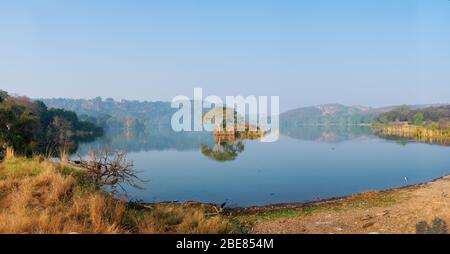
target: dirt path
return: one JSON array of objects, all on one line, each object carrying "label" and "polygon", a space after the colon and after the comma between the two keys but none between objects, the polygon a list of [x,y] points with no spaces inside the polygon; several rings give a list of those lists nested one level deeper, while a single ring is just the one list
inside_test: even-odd
[{"label": "dirt path", "polygon": [[450,225],[450,175],[433,182],[417,186],[383,192],[366,193],[339,200],[316,204],[301,208],[279,210],[270,212],[250,214],[240,217],[240,221],[247,222],[250,233],[416,233],[416,224],[420,221],[425,221],[431,225],[434,218],[440,218],[448,225]]}]

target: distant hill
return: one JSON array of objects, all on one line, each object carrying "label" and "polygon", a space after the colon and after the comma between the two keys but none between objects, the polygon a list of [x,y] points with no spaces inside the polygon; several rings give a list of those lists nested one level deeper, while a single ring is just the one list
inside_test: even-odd
[{"label": "distant hill", "polygon": [[326,104],[316,106],[299,108],[297,109],[291,110],[280,115],[280,121],[282,126],[290,126],[313,125],[349,124],[355,124],[370,123],[375,116],[379,114],[379,110],[367,107],[359,106],[348,106],[337,104]]},{"label": "distant hill", "polygon": [[171,108],[170,102],[156,102],[124,100],[120,101],[116,101],[112,99],[103,99],[100,97],[92,99],[66,99],[62,98],[50,99],[39,99],[42,101],[50,108],[61,108],[76,112],[81,118],[86,120],[97,121],[96,124],[108,129],[121,129],[125,128],[130,129],[142,128],[149,125],[156,126],[166,126],[170,125],[170,119],[176,109]]},{"label": "distant hill", "polygon": [[81,115],[84,114],[91,116],[96,116],[104,114],[108,114],[114,116],[133,116],[146,117],[167,115],[172,114],[175,110],[170,107],[170,102],[163,102],[159,101],[155,102],[127,100],[117,101],[110,98],[104,99],[99,97],[92,99],[66,99],[62,98],[50,99],[39,99],[42,101],[50,108],[61,108],[74,111]]},{"label": "distant hill", "polygon": [[[50,108],[60,108],[76,112],[82,120],[95,121],[96,124],[106,128],[141,128],[144,126],[156,126],[164,128],[170,126],[170,121],[173,114],[177,109],[171,108],[170,102],[160,102],[136,101],[128,100],[116,101],[112,99],[104,99],[99,97],[92,99],[65,99],[61,98],[51,99],[40,99]],[[394,106],[379,108],[374,108],[362,106],[347,106],[339,104],[325,104],[316,106],[306,107],[291,110],[281,114],[280,119],[281,127],[295,127],[305,125],[328,125],[369,124],[379,115],[391,111],[399,106]],[[415,110],[432,106],[442,106],[440,105],[412,105],[408,108]]]},{"label": "distant hill", "polygon": [[[280,122],[282,127],[293,127],[305,125],[337,125],[360,124],[371,124],[379,115],[393,110],[400,106],[392,106],[379,108],[375,108],[362,106],[347,106],[339,104],[325,104],[316,106],[306,107],[299,108],[285,112],[280,115]],[[414,111],[432,106],[443,106],[441,105],[433,105],[413,105],[407,106]]]}]

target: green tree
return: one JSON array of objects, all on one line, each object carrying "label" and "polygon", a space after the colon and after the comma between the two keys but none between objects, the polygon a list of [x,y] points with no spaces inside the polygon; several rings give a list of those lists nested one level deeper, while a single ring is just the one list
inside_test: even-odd
[{"label": "green tree", "polygon": [[14,148],[14,150],[29,153],[33,147],[34,132],[38,125],[38,118],[31,108],[28,108],[19,101],[9,98],[5,98],[0,104],[0,141],[3,147],[10,146]]},{"label": "green tree", "polygon": [[28,155],[35,152],[49,154],[59,147],[69,145],[75,148],[77,143],[81,140],[86,140],[101,136],[103,133],[103,129],[90,122],[80,121],[74,112],[58,109],[48,109],[43,102],[31,100],[25,97],[14,97],[10,96],[5,92],[0,90],[0,150],[11,146],[18,154]]},{"label": "green tree", "polygon": [[418,113],[416,113],[413,117],[414,124],[418,124],[419,125],[423,123],[424,119],[424,115],[420,112]]}]

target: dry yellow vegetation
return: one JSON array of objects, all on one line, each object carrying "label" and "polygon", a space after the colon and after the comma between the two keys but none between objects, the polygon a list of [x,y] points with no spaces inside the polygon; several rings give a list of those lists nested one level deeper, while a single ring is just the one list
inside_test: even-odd
[{"label": "dry yellow vegetation", "polygon": [[374,133],[384,136],[394,136],[398,137],[411,138],[423,142],[431,143],[435,143],[450,144],[450,130],[433,127],[416,125],[412,125],[407,123],[402,123],[400,124],[378,124],[373,126]]},{"label": "dry yellow vegetation", "polygon": [[164,204],[149,207],[120,200],[103,191],[98,191],[80,171],[66,166],[60,165],[41,157],[36,157],[32,159],[9,157],[0,164],[0,233],[23,233],[36,234],[47,233],[51,234],[68,233],[103,234],[130,233],[234,233],[238,232],[237,228],[226,218],[219,215],[210,215],[209,207],[205,205],[195,206],[186,205]]}]

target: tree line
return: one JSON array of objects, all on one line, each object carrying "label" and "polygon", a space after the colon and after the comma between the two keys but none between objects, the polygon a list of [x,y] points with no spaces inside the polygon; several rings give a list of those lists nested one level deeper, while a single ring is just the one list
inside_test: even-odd
[{"label": "tree line", "polygon": [[381,123],[385,124],[397,122],[407,122],[411,124],[421,125],[426,124],[435,123],[441,128],[450,128],[450,105],[433,107],[429,107],[420,109],[412,109],[405,105],[403,105],[392,110],[388,112],[383,113],[379,115],[375,118],[375,123]]},{"label": "tree line", "polygon": [[29,155],[36,153],[49,155],[63,148],[72,149],[76,147],[78,142],[94,138],[103,135],[103,129],[93,123],[86,121],[81,121],[75,113],[71,111],[60,109],[48,108],[43,102],[36,100],[32,100],[26,97],[17,97],[9,95],[7,92],[0,90],[0,147],[2,152],[7,148],[12,148],[16,154]]}]

